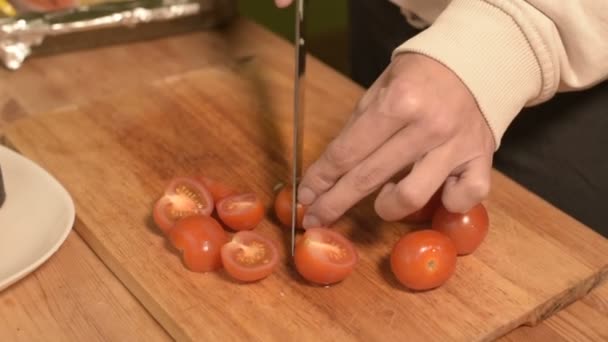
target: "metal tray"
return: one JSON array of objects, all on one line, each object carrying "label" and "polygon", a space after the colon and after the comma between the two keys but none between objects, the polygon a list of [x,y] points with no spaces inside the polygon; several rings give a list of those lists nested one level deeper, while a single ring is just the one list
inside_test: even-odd
[{"label": "metal tray", "polygon": [[0,18],[0,59],[6,68],[13,70],[19,69],[27,57],[31,55],[34,48],[43,44],[45,39],[89,31],[118,28],[132,28],[141,24],[172,21],[186,18],[197,21],[197,26],[208,28],[218,26],[232,18],[236,13],[236,4],[234,0],[130,0],[126,1],[109,2],[50,12],[30,12],[10,17]]}]

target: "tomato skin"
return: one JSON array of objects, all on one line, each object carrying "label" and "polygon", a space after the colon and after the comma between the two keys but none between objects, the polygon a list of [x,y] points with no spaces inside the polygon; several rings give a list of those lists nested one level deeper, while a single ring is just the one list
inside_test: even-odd
[{"label": "tomato skin", "polygon": [[417,224],[430,223],[436,211],[441,205],[441,189],[434,194],[424,206],[415,212],[410,214],[403,219],[404,222],[413,224]]},{"label": "tomato skin", "polygon": [[458,213],[450,213],[442,206],[438,209],[433,218],[432,224],[432,228],[442,233],[451,238],[455,245],[459,255],[467,255],[473,253],[481,244],[487,235],[489,227],[489,216],[483,204],[481,202],[464,214]]},{"label": "tomato skin", "polygon": [[271,240],[253,231],[240,231],[234,235],[231,241],[223,246],[221,252],[221,256],[224,269],[233,279],[243,282],[253,282],[261,280],[267,277],[274,272],[278,264],[278,249],[275,243]]},{"label": "tomato skin", "polygon": [[[280,223],[286,227],[291,227],[292,192],[293,194],[291,185],[285,185],[280,191],[277,195],[275,201],[275,213]],[[298,203],[297,205],[296,220],[296,228],[301,228],[304,226],[302,224],[304,215],[308,207]]]},{"label": "tomato skin", "polygon": [[210,193],[216,203],[227,197],[232,195],[236,195],[238,192],[236,189],[216,179],[204,176],[200,176],[196,178],[205,186]]},{"label": "tomato skin", "polygon": [[183,218],[178,221],[173,229],[169,233],[169,240],[174,247],[181,252],[183,261],[186,267],[193,272],[209,272],[222,268],[221,255],[221,249],[229,240],[228,236],[217,220],[209,216],[198,215]]},{"label": "tomato skin", "polygon": [[438,287],[442,285],[452,276],[455,271],[457,258],[456,246],[446,235],[430,229],[426,229],[409,233],[402,237],[394,246],[390,257],[391,270],[399,282],[409,289],[419,291],[430,290]]},{"label": "tomato skin", "polygon": [[222,222],[232,229],[237,231],[250,230],[254,229],[264,218],[265,208],[260,198],[255,193],[247,193],[245,194],[233,195],[226,197],[219,202],[216,207],[218,215]]},{"label": "tomato skin", "polygon": [[302,277],[312,283],[320,285],[329,285],[342,281],[350,275],[358,262],[359,258],[355,248],[349,240],[340,234],[327,228],[311,228],[306,230],[305,234],[299,239],[296,245],[294,259],[296,269]]},{"label": "tomato skin", "polygon": [[156,224],[164,234],[167,234],[173,227],[179,219],[189,216],[196,215],[210,215],[214,207],[214,202],[212,197],[205,187],[201,183],[194,179],[189,177],[176,177],[169,182],[165,189],[163,196],[156,201],[153,210],[153,218]]}]

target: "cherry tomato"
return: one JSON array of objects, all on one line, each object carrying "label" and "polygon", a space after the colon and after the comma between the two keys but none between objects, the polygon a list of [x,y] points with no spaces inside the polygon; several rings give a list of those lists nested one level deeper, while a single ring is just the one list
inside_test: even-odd
[{"label": "cherry tomato", "polygon": [[[291,225],[292,191],[291,185],[285,185],[280,191],[277,196],[275,200],[275,212],[278,219],[284,226],[291,227]],[[307,207],[297,203],[296,222],[297,220],[296,228],[302,228],[302,223],[304,215]]]},{"label": "cherry tomato", "polygon": [[435,193],[423,207],[417,211],[407,216],[403,219],[406,223],[419,224],[431,222],[432,219],[435,212],[441,205],[441,189]]},{"label": "cherry tomato", "polygon": [[485,207],[480,203],[464,214],[456,213],[450,213],[442,206],[438,209],[433,218],[432,224],[432,228],[446,235],[453,240],[459,255],[467,255],[473,253],[483,241],[487,235],[489,226],[489,218]]},{"label": "cherry tomato", "polygon": [[223,246],[221,252],[221,256],[225,271],[232,277],[237,280],[245,282],[252,282],[260,280],[270,275],[275,269],[278,263],[278,250],[275,243],[269,239],[253,231],[240,231],[234,235],[231,241]]},{"label": "cherry tomato", "polygon": [[187,177],[179,177],[173,179],[168,185],[162,197],[157,201],[153,210],[153,217],[156,224],[165,234],[172,229],[177,220],[188,216],[197,215],[209,215],[213,212],[214,202],[212,196],[202,184],[194,179]]},{"label": "cherry tomato", "polygon": [[346,238],[337,232],[324,228],[312,228],[307,230],[303,236],[298,241],[296,245],[294,260],[296,268],[300,275],[309,281],[316,284],[325,285],[333,284],[341,281],[351,274],[358,261],[358,255],[352,243]]},{"label": "cherry tomato", "polygon": [[221,256],[221,249],[230,239],[217,220],[209,216],[199,215],[184,218],[178,221],[175,226],[169,233],[169,238],[172,245],[182,253],[182,258],[185,265],[189,270],[196,272],[208,272],[216,270],[222,267]]},{"label": "cherry tomato", "polygon": [[252,230],[261,222],[264,216],[264,206],[260,198],[253,193],[247,193],[245,194],[233,195],[223,198],[216,206],[218,215],[222,222],[232,229],[239,231],[246,230]]},{"label": "cherry tomato", "polygon": [[238,192],[236,189],[230,186],[215,179],[209,177],[203,176],[199,176],[197,179],[205,186],[210,193],[216,203],[226,197],[237,194]]},{"label": "cherry tomato", "polygon": [[433,230],[427,229],[409,233],[404,236],[397,242],[393,248],[390,261],[392,271],[401,284],[413,290],[429,290],[440,286],[446,282],[453,274],[455,270],[457,258],[456,248],[452,240],[443,234]]}]

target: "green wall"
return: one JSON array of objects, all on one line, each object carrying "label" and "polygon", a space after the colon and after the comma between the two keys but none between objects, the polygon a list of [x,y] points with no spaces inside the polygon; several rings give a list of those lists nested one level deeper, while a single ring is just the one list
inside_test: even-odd
[{"label": "green wall", "polygon": [[[309,0],[307,10],[307,33],[311,38],[316,36],[325,34],[345,31],[347,26],[347,0]],[[293,36],[294,14],[292,5],[287,9],[277,9],[274,5],[274,0],[239,0],[239,8],[241,13],[246,16],[265,26],[276,33],[286,38],[291,40]]]}]

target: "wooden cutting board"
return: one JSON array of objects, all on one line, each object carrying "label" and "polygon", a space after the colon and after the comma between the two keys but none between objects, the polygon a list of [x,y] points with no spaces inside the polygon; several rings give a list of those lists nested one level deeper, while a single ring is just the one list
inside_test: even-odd
[{"label": "wooden cutting board", "polygon": [[[334,227],[353,240],[362,258],[353,275],[338,285],[327,288],[306,285],[291,268],[287,259],[287,236],[270,215],[256,230],[282,244],[282,265],[274,275],[256,284],[242,285],[230,281],[223,273],[198,274],[186,271],[177,255],[172,253],[151,220],[151,208],[170,178],[177,175],[207,174],[261,194],[270,212],[274,186],[288,178],[292,73],[291,54],[251,47],[251,54],[230,54],[221,62],[149,86],[122,90],[121,94],[32,119],[25,119],[6,129],[7,142],[46,168],[64,184],[75,200],[80,224],[75,228],[99,256],[176,340],[216,341],[220,339],[258,341],[314,340],[395,340],[470,341],[494,339],[525,323],[533,324],[588,292],[608,274],[608,241],[495,172],[493,176],[493,191],[486,202],[492,225],[486,241],[474,255],[460,258],[455,276],[444,286],[431,292],[411,293],[398,285],[391,274],[386,260],[395,241],[413,227],[381,222],[374,213],[369,199],[360,204]],[[309,66],[305,158],[307,163],[317,156],[346,119],[363,91],[313,59]],[[331,85],[342,84],[336,91]]]}]

